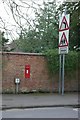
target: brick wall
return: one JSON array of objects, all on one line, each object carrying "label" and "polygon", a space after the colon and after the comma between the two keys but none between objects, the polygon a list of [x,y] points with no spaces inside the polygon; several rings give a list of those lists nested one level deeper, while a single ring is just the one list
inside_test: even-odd
[{"label": "brick wall", "polygon": [[[15,53],[9,52],[11,53],[3,53],[2,56],[2,64],[3,62],[2,71],[2,89],[3,93],[7,92],[11,93],[9,92],[13,92],[15,93],[16,86],[14,82],[15,78],[20,78],[19,91],[20,92],[30,92],[35,90],[38,91],[45,91],[50,92],[54,91],[54,92],[58,91],[58,77],[59,79],[58,73],[52,77],[50,77],[47,65],[47,62],[46,57],[40,54],[36,54],[32,53],[33,54],[29,53],[31,54],[25,53]],[[74,78],[69,80],[65,75],[65,79],[66,77],[65,82],[65,91],[77,91],[77,74],[75,71],[75,76]],[[25,76],[25,65],[28,65],[26,64],[30,65],[30,78],[26,79]]]}]

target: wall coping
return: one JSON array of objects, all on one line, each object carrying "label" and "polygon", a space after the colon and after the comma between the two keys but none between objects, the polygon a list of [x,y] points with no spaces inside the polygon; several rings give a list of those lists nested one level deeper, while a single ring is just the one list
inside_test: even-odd
[{"label": "wall coping", "polygon": [[0,50],[0,54],[3,54],[1,55],[6,54],[19,55],[23,55],[36,56],[46,56],[44,54],[40,53],[31,53],[19,52],[1,52]]}]

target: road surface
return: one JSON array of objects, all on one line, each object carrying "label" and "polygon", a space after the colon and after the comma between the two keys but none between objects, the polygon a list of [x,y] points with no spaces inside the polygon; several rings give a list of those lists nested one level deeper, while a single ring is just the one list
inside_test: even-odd
[{"label": "road surface", "polygon": [[78,108],[73,108],[69,107],[71,108],[67,107],[57,107],[53,108],[55,107],[52,107],[48,108],[36,108],[22,109],[16,109],[4,110],[2,113],[3,118],[78,118]]}]

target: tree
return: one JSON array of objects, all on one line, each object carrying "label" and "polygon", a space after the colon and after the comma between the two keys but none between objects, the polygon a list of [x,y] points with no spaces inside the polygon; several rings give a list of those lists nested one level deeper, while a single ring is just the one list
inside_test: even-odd
[{"label": "tree", "polygon": [[37,16],[37,25],[36,26],[37,34],[39,34],[39,39],[41,39],[43,49],[45,50],[48,49],[52,49],[56,47],[57,47],[58,39],[58,27],[57,22],[55,18],[56,6],[55,2],[54,1],[52,2],[44,3],[44,8],[39,15],[38,13]]},{"label": "tree", "polygon": [[0,50],[4,52],[7,51],[5,52],[9,52],[13,50],[13,49],[10,48],[7,43],[9,42],[9,39],[5,38],[4,34],[5,36],[5,32],[0,32]]},{"label": "tree", "polygon": [[40,8],[40,11],[38,12],[36,12],[36,17],[34,21],[35,25],[34,23],[34,29],[31,28],[31,26],[28,30],[24,31],[23,38],[23,40],[20,40],[19,38],[19,43],[22,44],[18,46],[20,47],[22,51],[27,52],[42,52],[47,50],[50,49],[58,48],[58,38],[59,40],[58,36],[59,32],[58,31],[59,27],[58,29],[59,24],[58,26],[59,20],[59,14],[65,11],[65,7],[67,9],[67,13],[71,14],[70,15],[70,27],[69,44],[69,49],[72,50],[73,50],[76,45],[80,46],[79,35],[79,29],[80,31],[79,24],[80,26],[79,22],[79,18],[80,14],[79,15],[80,7],[80,2],[76,3],[64,2],[62,5],[61,4],[57,10],[56,7],[55,2],[51,2],[47,3],[44,2],[44,9]]},{"label": "tree", "polygon": [[1,35],[0,45],[2,49],[2,51],[7,51],[6,43],[10,40],[8,38],[7,40],[4,36],[4,32],[2,32]]},{"label": "tree", "polygon": [[[26,39],[30,46],[30,42],[34,43],[35,45],[31,47],[31,50],[29,51],[43,51],[47,49],[53,49],[57,47],[58,45],[58,32],[59,14],[62,13],[64,10],[65,12],[65,6],[67,9],[67,13],[70,13],[71,18],[70,19],[70,35],[69,44],[70,50],[73,50],[74,46],[80,46],[79,34],[80,28],[80,8],[80,1],[78,2],[64,2],[64,3],[60,5],[58,9],[57,8],[54,1],[56,0],[53,0],[53,2],[44,2],[44,7],[41,7],[40,4],[39,4],[33,0],[31,0],[31,5],[30,3],[29,5],[30,1],[26,1],[18,0],[18,2],[14,0],[2,0],[7,14],[9,14],[10,15],[11,13],[16,24],[11,26],[15,26],[17,28],[16,32],[19,36],[21,35],[20,32],[21,30],[24,34],[25,32],[25,42],[26,44]],[[8,29],[10,28],[10,24],[8,28],[7,29],[8,24],[7,27],[4,19],[0,17],[0,28],[6,32],[7,31],[9,35],[13,34],[12,39],[15,35],[11,32],[13,32],[13,28],[12,30]],[[34,12],[36,12],[36,16],[34,20],[32,17],[30,19],[30,14],[27,13],[31,10],[31,11],[34,15]],[[30,48],[26,47],[28,48],[25,47],[24,51],[26,51]],[[37,46],[38,42],[40,44]],[[39,11],[38,13],[38,9],[39,7]],[[31,36],[32,34],[33,38]],[[32,41],[29,40],[32,39]],[[24,23],[22,22],[25,21]],[[20,43],[20,38],[19,41]],[[36,45],[35,43],[36,40]],[[7,5],[7,9],[6,7]],[[56,11],[56,15],[55,13]],[[28,38],[27,36],[28,34]],[[26,46],[28,46],[27,44]],[[9,13],[10,11],[10,14]],[[34,48],[36,49],[33,49]]]},{"label": "tree", "polygon": [[34,29],[33,27],[35,23],[34,21],[34,17],[33,14],[34,16],[34,11],[37,11],[39,7],[40,9],[41,5],[40,3],[37,3],[37,1],[31,0],[25,0],[27,1],[21,0],[1,0],[0,3],[0,5],[2,5],[4,9],[6,15],[4,16],[8,16],[8,19],[4,18],[1,16],[0,17],[0,26],[1,30],[5,31],[8,35],[10,39],[11,38],[13,40],[16,38],[14,37],[15,35],[19,37],[20,31],[25,31],[25,27],[27,29],[29,28]]},{"label": "tree", "polygon": [[45,3],[44,1],[44,6],[43,10],[41,7],[39,11],[40,12],[35,12],[35,17],[36,15],[34,22],[35,22],[34,29],[31,29],[31,26],[28,30],[28,32],[26,29],[24,33],[21,32],[19,40],[15,41],[18,42],[18,46],[22,51],[27,52],[41,52],[45,51],[49,49],[53,49],[57,47],[58,45],[58,26],[57,22],[55,18],[56,9],[56,5],[54,1],[53,2]]}]

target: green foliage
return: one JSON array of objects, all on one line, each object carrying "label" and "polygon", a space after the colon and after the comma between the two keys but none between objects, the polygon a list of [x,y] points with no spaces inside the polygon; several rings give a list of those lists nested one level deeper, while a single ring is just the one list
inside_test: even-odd
[{"label": "green foliage", "polygon": [[58,49],[53,49],[55,50],[48,50],[45,54],[47,58],[48,63],[48,67],[51,74],[54,74],[59,71],[59,60]]},{"label": "green foliage", "polygon": [[35,12],[35,20],[34,20],[35,22],[34,29],[29,28],[27,31],[25,27],[25,29],[24,34],[20,35],[21,36],[18,41],[17,39],[16,42],[18,49],[20,49],[20,51],[27,52],[32,52],[39,53],[47,50],[56,48],[58,45],[58,27],[55,17],[55,11],[56,7],[55,2],[51,2],[53,3],[44,3],[44,7],[42,10],[41,8],[39,12]]},{"label": "green foliage", "polygon": [[54,1],[53,2],[49,2],[49,0],[46,4],[44,1],[44,6],[43,8],[38,11],[40,12],[35,11],[35,18],[34,23],[35,23],[33,27],[35,29],[29,28],[30,29],[25,28],[24,34],[19,35],[22,36],[17,40],[14,42],[18,45],[16,47],[20,50],[18,51],[29,52],[33,52],[38,53],[50,50],[51,49],[56,49],[58,47],[59,33],[58,28],[59,30],[59,15],[61,12],[62,14],[64,10],[65,12],[65,6],[67,9],[67,15],[69,12],[70,16],[70,29],[69,34],[70,32],[69,37],[69,50],[73,50],[75,45],[79,46],[78,45],[80,46],[79,34],[80,26],[80,19],[79,21],[80,15],[80,2],[65,2],[58,7],[60,8],[57,8]]},{"label": "green foliage", "polygon": [[65,56],[65,71],[66,75],[70,76],[71,78],[73,76],[76,71],[78,71],[78,52],[74,51],[70,51],[68,55]]},{"label": "green foliage", "polygon": [[[73,76],[73,74],[78,68],[78,53],[75,51],[71,51],[66,55],[65,56],[65,71],[67,74],[68,75],[72,74]],[[52,75],[58,73],[59,71],[59,57],[58,50],[56,49],[54,50],[50,50],[45,53],[46,57],[47,57],[48,65],[49,70]]]},{"label": "green foliage", "polygon": [[55,18],[56,11],[56,7],[55,2],[50,2],[48,3],[44,3],[44,9],[39,12],[41,13],[37,14],[36,12],[36,20],[37,24],[35,29],[37,29],[38,39],[40,39],[42,43],[42,46],[44,50],[48,49],[52,49],[57,47],[58,40],[57,42],[58,38],[58,27],[57,22]]}]

